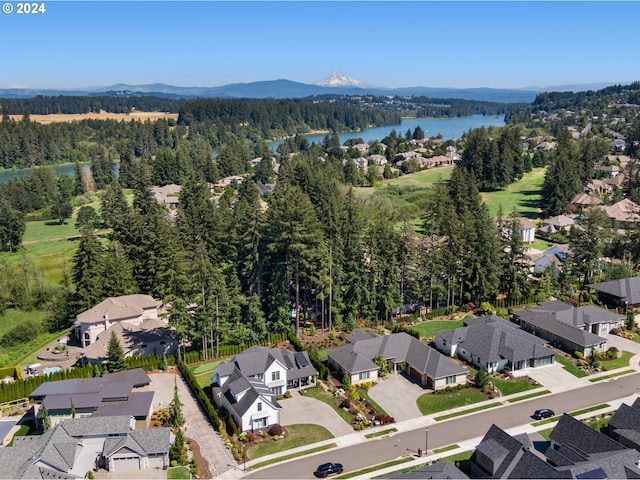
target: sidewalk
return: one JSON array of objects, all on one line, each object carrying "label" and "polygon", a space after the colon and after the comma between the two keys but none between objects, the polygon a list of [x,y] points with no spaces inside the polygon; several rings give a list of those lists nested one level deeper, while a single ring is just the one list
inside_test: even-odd
[{"label": "sidewalk", "polygon": [[[640,355],[635,355],[630,361],[630,366],[581,378],[576,377],[563,370],[571,379],[562,375],[565,382],[554,382],[554,385],[544,385],[540,387],[511,395],[441,412],[431,415],[417,417],[390,425],[385,425],[307,445],[251,460],[246,462],[247,469],[266,461],[289,455],[307,451],[320,446],[335,444],[340,448],[368,441],[366,435],[392,428],[397,430],[394,434],[426,427],[436,423],[436,417],[465,411],[500,401],[503,405],[508,404],[510,399],[547,390],[555,393],[585,386],[591,385],[594,378],[605,377],[617,373],[630,370],[640,371]],[[466,440],[458,443],[459,447],[439,454],[433,454],[410,461],[405,463],[352,478],[363,480],[376,476],[392,473],[404,468],[421,466],[455,454],[474,449],[483,437]],[[590,412],[575,418],[587,418],[603,412],[617,409],[623,403],[631,404],[635,399],[636,395],[613,402],[609,402],[611,406],[600,410]],[[527,424],[514,429],[506,429],[509,434],[531,433],[549,428],[555,424],[548,423],[537,427]],[[230,479],[244,478],[245,473],[240,466],[222,473],[219,478]],[[551,366],[540,369],[546,371],[547,380],[551,379],[557,371]]]}]

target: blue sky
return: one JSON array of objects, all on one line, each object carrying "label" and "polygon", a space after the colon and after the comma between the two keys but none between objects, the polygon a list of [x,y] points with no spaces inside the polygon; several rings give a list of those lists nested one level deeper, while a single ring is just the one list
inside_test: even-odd
[{"label": "blue sky", "polygon": [[86,1],[45,1],[45,14],[16,14],[17,1],[1,1],[12,5],[14,13],[0,15],[0,32],[3,38],[0,59],[0,88],[18,87],[41,88],[74,88],[120,84],[164,83],[183,86],[210,86],[284,78],[309,84],[328,77],[335,69],[370,85],[390,87],[415,86],[464,88],[475,87],[514,88],[583,84],[596,82],[625,83],[640,79],[640,39],[634,25],[640,14],[640,1],[602,2],[413,1],[405,2],[377,1],[287,1],[283,2],[151,1],[94,2]]}]

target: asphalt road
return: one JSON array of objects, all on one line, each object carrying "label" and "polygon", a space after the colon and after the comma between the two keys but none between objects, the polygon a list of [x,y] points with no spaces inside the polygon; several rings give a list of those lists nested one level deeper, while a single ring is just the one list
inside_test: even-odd
[{"label": "asphalt road", "polygon": [[[495,424],[504,429],[525,425],[535,421],[530,417],[536,408],[550,408],[558,415],[564,412],[571,412],[626,397],[640,392],[640,373],[617,378],[614,380],[598,382],[586,387],[515,403],[489,412],[480,412],[429,425],[428,446],[429,450],[483,436],[491,425]],[[338,462],[343,464],[346,472],[357,470],[373,465],[392,460],[425,447],[427,436],[424,427],[416,430],[396,434],[392,436],[373,439],[363,443],[297,459],[260,470],[244,477],[254,479],[314,479],[313,473],[318,465],[327,462]]]}]

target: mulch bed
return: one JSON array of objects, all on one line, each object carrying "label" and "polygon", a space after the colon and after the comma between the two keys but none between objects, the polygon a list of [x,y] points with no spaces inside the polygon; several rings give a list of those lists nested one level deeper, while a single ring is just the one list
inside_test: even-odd
[{"label": "mulch bed", "polygon": [[[202,478],[206,479],[213,478],[213,475],[209,469],[208,461],[201,455],[200,448],[197,442],[193,439],[189,438],[192,451],[193,458],[195,458],[198,466],[198,478]],[[187,439],[186,437],[185,443]]]}]

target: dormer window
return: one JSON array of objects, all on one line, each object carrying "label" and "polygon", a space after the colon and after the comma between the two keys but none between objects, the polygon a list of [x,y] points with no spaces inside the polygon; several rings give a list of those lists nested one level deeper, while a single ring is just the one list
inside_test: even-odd
[{"label": "dormer window", "polygon": [[280,371],[273,371],[272,374],[272,381],[275,381],[280,380]]}]

